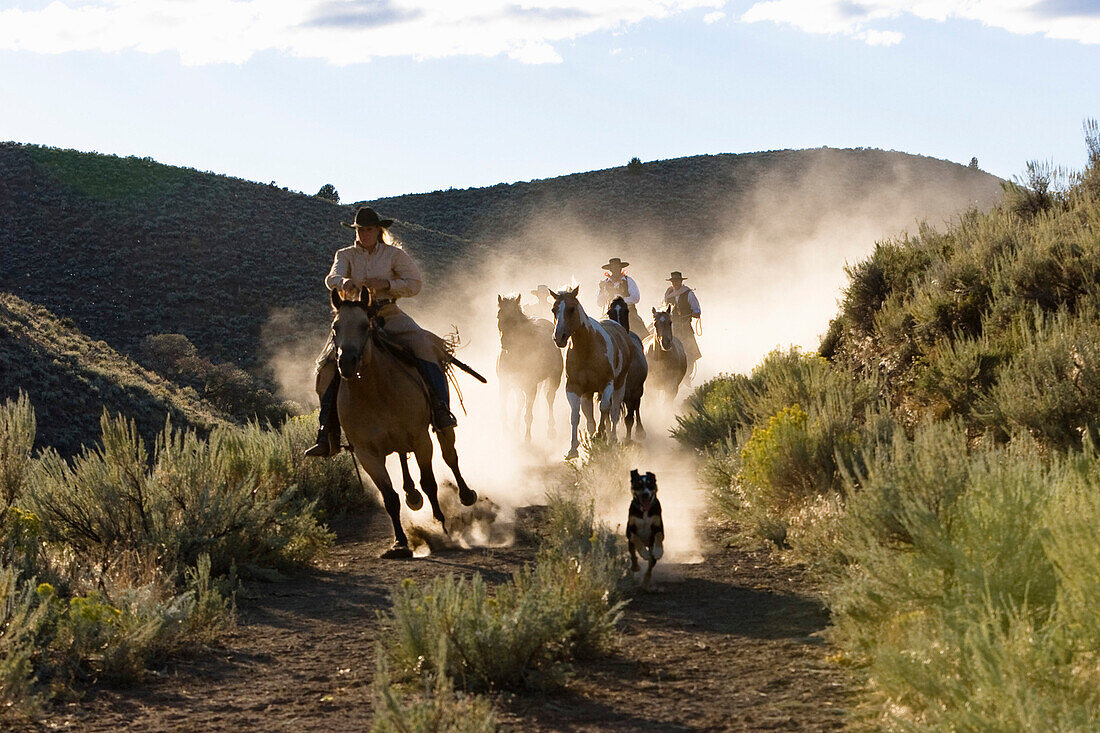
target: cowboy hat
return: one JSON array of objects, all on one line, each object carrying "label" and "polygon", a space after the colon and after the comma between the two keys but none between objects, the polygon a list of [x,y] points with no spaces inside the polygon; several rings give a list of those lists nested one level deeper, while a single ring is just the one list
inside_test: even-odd
[{"label": "cowboy hat", "polygon": [[545,297],[551,295],[551,291],[549,287],[545,285],[540,285],[534,290],[530,291],[530,294],[540,297]]},{"label": "cowboy hat", "polygon": [[342,226],[350,228],[355,228],[371,226],[378,226],[386,229],[394,223],[394,219],[380,219],[377,213],[370,207],[359,207],[352,223],[341,222]]},{"label": "cowboy hat", "polygon": [[631,263],[620,260],[618,257],[613,257],[601,268],[605,270],[619,269],[623,269]]},{"label": "cowboy hat", "polygon": [[666,278],[666,281],[681,280],[685,280],[688,279],[684,277],[680,271],[672,271],[670,278]]}]

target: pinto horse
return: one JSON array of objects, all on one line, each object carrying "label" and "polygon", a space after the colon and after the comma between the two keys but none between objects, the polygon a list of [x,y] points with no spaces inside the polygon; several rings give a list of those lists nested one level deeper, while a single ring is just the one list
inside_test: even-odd
[{"label": "pinto horse", "polygon": [[[380,491],[394,530],[394,545],[381,556],[387,558],[410,558],[412,554],[400,521],[400,500],[389,477],[385,462],[388,455],[395,452],[401,455],[407,503],[415,511],[423,502],[408,475],[406,453],[413,453],[419,468],[421,488],[428,499],[434,516],[446,531],[446,521],[438,502],[438,488],[432,469],[432,444],[430,434],[430,408],[427,390],[416,368],[401,358],[387,345],[383,331],[384,319],[377,314],[377,308],[368,302],[343,300],[335,288],[330,295],[335,313],[332,329],[339,373],[343,381],[336,399],[339,419],[356,457]],[[477,494],[467,486],[459,471],[454,429],[450,428],[436,433],[444,460],[454,473],[462,505],[470,506],[477,500]]]},{"label": "pinto horse", "polygon": [[501,411],[506,411],[509,394],[516,389],[522,394],[524,402],[525,440],[530,443],[534,404],[540,385],[544,385],[544,391],[548,412],[548,436],[553,439],[555,432],[553,404],[563,373],[562,352],[551,343],[554,326],[549,320],[527,318],[520,305],[520,296],[506,297],[498,295],[498,325],[501,341],[501,352],[497,361],[497,372],[500,389]]},{"label": "pinto horse", "polygon": [[[609,425],[613,438],[634,353],[628,331],[612,320],[597,321],[586,314],[577,297],[579,287],[554,293],[555,302],[552,309],[555,319],[553,339],[560,349],[568,344],[565,362],[566,394],[571,410],[571,445],[567,458],[577,458],[579,443],[578,432],[580,413],[583,406],[589,432],[602,435]],[[594,419],[593,397],[598,397],[601,416],[598,430]]]},{"label": "pinto horse", "polygon": [[654,338],[646,352],[647,361],[649,365],[653,387],[659,392],[667,403],[674,399],[687,371],[687,359],[685,349],[681,341],[673,335],[672,305],[663,310],[652,309],[654,330]]},{"label": "pinto horse", "polygon": [[646,435],[640,413],[640,404],[648,374],[648,366],[646,354],[640,336],[629,329],[631,311],[622,296],[618,296],[609,304],[607,314],[609,318],[627,329],[633,352],[624,390],[623,404],[625,409],[624,422],[626,429],[628,442],[630,441],[632,428],[636,419],[638,438],[644,440]]}]

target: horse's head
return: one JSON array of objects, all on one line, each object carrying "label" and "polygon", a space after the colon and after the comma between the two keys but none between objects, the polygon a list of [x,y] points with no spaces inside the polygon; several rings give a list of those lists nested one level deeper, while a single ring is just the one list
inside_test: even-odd
[{"label": "horse's head", "polygon": [[560,348],[565,347],[569,339],[580,326],[586,316],[577,296],[579,291],[579,286],[553,293],[554,301],[552,308],[555,323],[554,336],[554,342]]},{"label": "horse's head", "polygon": [[607,310],[607,316],[612,320],[629,330],[629,307],[622,296],[616,296],[610,303]]},{"label": "horse's head", "polygon": [[512,346],[515,339],[515,326],[529,320],[520,306],[520,295],[510,297],[498,295],[498,329],[501,335],[501,345],[503,349],[507,350]]},{"label": "horse's head", "polygon": [[377,328],[381,327],[381,320],[377,315],[377,307],[368,300],[343,300],[337,289],[333,289],[331,295],[334,317],[332,324],[332,338],[337,351],[337,362],[340,375],[347,380],[358,376],[361,364],[369,363],[372,353],[373,336]]},{"label": "horse's head", "polygon": [[660,311],[655,308],[652,309],[653,316],[654,330],[656,337],[656,341],[662,350],[667,351],[671,349],[673,344],[671,305]]}]

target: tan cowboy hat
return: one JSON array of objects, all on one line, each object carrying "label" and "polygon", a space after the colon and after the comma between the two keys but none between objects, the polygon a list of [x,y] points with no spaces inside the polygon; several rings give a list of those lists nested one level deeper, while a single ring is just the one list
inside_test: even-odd
[{"label": "tan cowboy hat", "polygon": [[684,277],[680,271],[672,271],[670,278],[666,278],[666,281],[683,280],[688,279]]},{"label": "tan cowboy hat", "polygon": [[380,219],[377,213],[370,207],[359,207],[352,223],[341,222],[341,225],[350,228],[355,228],[371,226],[378,226],[384,228],[388,228],[394,223],[394,219]]},{"label": "tan cowboy hat", "polygon": [[618,257],[613,257],[601,268],[605,270],[620,269],[624,269],[631,263],[620,260]]},{"label": "tan cowboy hat", "polygon": [[543,298],[552,294],[550,288],[545,285],[540,285],[534,290],[530,291],[530,294]]}]

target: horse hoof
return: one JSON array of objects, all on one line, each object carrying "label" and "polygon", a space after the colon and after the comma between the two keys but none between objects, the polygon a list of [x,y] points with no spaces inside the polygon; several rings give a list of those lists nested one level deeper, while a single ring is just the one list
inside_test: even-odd
[{"label": "horse hoof", "polygon": [[383,553],[380,557],[383,559],[410,559],[414,556],[411,550],[407,545],[395,545],[395,546]]},{"label": "horse hoof", "polygon": [[565,460],[570,460],[578,458],[580,456],[576,450],[570,450],[565,456]]},{"label": "horse hoof", "polygon": [[423,506],[423,498],[419,491],[413,490],[406,493],[406,504],[409,509],[414,512],[420,510]]},{"label": "horse hoof", "polygon": [[477,500],[478,496],[475,491],[468,489],[465,491],[459,491],[459,497],[463,506],[472,506]]}]

